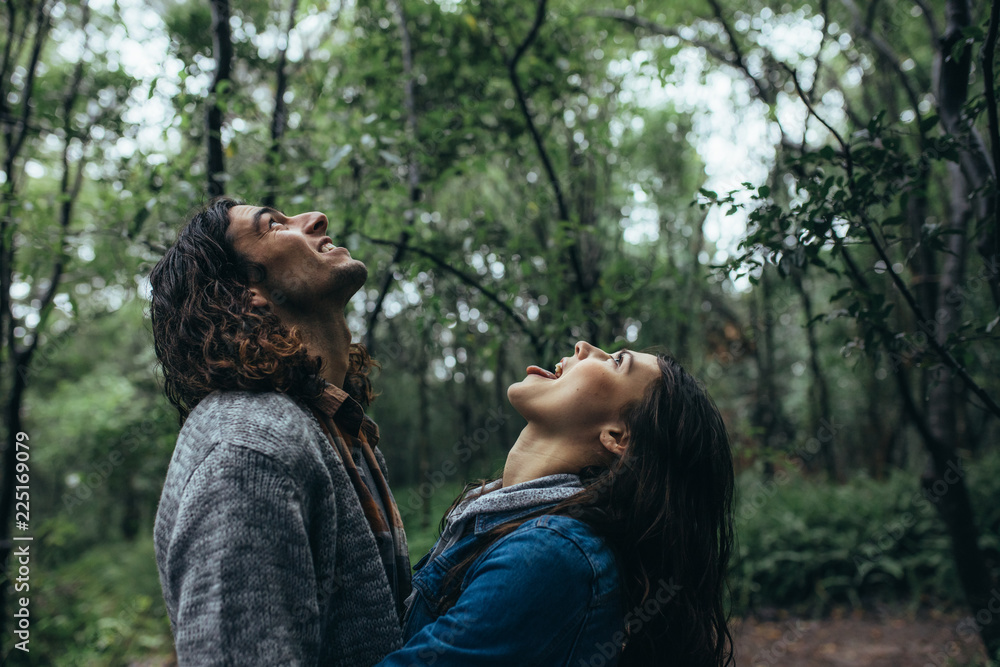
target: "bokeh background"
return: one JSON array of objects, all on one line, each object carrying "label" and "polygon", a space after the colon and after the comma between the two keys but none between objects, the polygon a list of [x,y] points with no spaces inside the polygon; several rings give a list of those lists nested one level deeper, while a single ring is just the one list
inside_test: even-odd
[{"label": "bokeh background", "polygon": [[[532,363],[550,368],[581,339],[612,349],[662,346],[705,383],[730,425],[739,480],[732,608],[742,664],[979,665],[1000,646],[1000,455],[997,444],[1000,275],[995,52],[998,4],[963,0],[623,1],[352,0],[6,0],[0,12],[0,320],[4,450],[0,494],[0,558],[10,552],[12,535],[32,535],[30,654],[13,649],[11,586],[4,586],[2,651],[12,665],[171,665],[171,639],[153,557],[151,526],[179,424],[161,391],[147,318],[150,270],[193,211],[220,192],[294,213],[321,209],[330,219],[330,235],[369,265],[369,282],[350,304],[349,323],[382,364],[373,407],[415,561],[431,546],[441,514],[466,481],[495,475],[523,423],[506,401],[506,388]],[[16,474],[30,471],[30,526],[14,526]],[[29,460],[16,459],[16,437],[29,435]]]}]

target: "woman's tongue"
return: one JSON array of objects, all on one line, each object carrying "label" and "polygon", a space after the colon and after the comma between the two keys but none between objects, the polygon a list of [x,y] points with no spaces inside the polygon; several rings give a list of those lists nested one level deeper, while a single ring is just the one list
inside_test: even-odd
[{"label": "woman's tongue", "polygon": [[546,370],[534,365],[532,365],[527,367],[526,372],[528,374],[534,374],[539,375],[548,379],[556,379],[556,375],[550,371]]}]

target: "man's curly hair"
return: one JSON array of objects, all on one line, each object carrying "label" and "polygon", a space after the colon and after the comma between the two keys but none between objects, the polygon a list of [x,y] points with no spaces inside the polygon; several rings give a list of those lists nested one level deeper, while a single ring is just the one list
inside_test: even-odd
[{"label": "man's curly hair", "polygon": [[[284,392],[310,406],[320,397],[326,384],[319,374],[323,360],[309,353],[296,329],[286,327],[272,312],[251,307],[250,285],[261,282],[266,274],[264,266],[250,261],[236,251],[229,236],[230,210],[242,202],[226,197],[215,198],[190,220],[150,274],[152,297],[150,311],[156,355],[163,372],[165,394],[178,411],[181,425],[200,400],[216,389]],[[374,397],[368,372],[376,365],[362,344],[351,344],[345,390],[366,407]]]}]

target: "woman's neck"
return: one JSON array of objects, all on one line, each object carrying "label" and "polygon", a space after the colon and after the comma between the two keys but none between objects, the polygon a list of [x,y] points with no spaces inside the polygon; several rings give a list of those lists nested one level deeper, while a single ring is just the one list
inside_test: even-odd
[{"label": "woman's neck", "polygon": [[529,423],[521,432],[510,451],[506,460],[502,478],[502,486],[506,487],[554,474],[566,473],[575,474],[588,465],[596,463],[592,454],[580,443],[567,438],[542,432]]}]

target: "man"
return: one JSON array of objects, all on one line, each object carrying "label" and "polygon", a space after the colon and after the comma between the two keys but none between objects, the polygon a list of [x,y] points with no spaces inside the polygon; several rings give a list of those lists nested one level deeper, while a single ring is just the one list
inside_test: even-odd
[{"label": "man", "polygon": [[386,483],[384,460],[377,449],[378,427],[363,413],[372,393],[367,374],[372,362],[361,345],[352,345],[344,308],[368,276],[366,267],[326,236],[327,218],[317,211],[289,217],[275,210],[219,198],[193,218],[151,273],[153,333],[157,356],[163,368],[166,394],[179,411],[182,425],[161,496],[154,531],[157,563],[180,664],[370,666],[401,645],[400,614],[410,587],[410,566],[399,513]]}]

